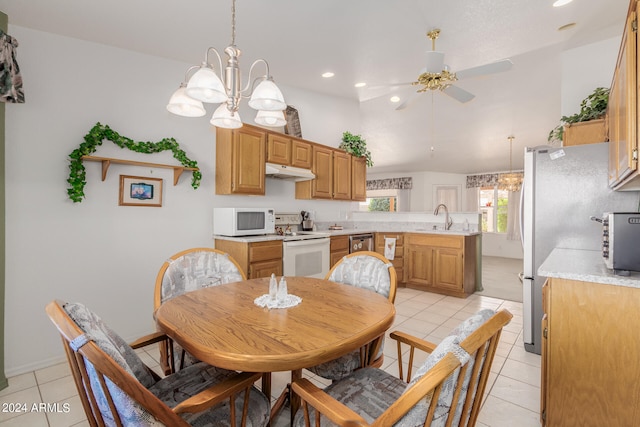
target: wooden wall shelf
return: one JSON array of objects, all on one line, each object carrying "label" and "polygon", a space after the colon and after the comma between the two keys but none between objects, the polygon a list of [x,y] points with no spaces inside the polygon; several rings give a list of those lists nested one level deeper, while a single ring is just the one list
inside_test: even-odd
[{"label": "wooden wall shelf", "polygon": [[92,156],[86,155],[88,156],[82,156],[82,160],[98,162],[102,162],[102,181],[105,181],[109,167],[112,163],[137,166],[150,167],[173,169],[174,175],[173,183],[175,187],[177,184],[181,175],[185,171],[196,171],[200,169],[196,168],[191,168],[183,166],[171,165],[136,161],[112,158]]}]

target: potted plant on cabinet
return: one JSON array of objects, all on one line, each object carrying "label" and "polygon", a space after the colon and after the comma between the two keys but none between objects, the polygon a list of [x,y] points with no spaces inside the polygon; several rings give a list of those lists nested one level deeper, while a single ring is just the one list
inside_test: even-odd
[{"label": "potted plant on cabinet", "polygon": [[374,166],[371,158],[371,154],[366,145],[366,140],[359,135],[354,135],[347,131],[343,133],[342,141],[338,148],[345,150],[348,153],[356,157],[365,157],[366,161],[366,165],[369,167]]},{"label": "potted plant on cabinet", "polygon": [[548,142],[553,143],[557,141],[561,142],[565,145],[573,145],[600,142],[606,141],[606,136],[604,118],[607,108],[609,96],[609,88],[598,87],[580,103],[580,112],[569,116],[562,116],[559,125],[549,132],[548,138]]}]

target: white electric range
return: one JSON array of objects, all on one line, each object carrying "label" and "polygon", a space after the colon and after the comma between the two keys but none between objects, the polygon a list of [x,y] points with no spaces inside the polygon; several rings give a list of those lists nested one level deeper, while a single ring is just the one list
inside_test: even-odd
[{"label": "white electric range", "polygon": [[303,276],[320,278],[324,278],[330,269],[330,234],[326,232],[310,231],[301,231],[302,216],[297,213],[276,213],[275,218],[275,225],[276,233],[283,236],[283,276]]}]

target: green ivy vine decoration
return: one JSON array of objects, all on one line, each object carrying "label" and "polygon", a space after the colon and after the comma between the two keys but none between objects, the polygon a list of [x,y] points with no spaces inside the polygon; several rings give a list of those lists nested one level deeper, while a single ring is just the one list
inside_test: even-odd
[{"label": "green ivy vine decoration", "polygon": [[[85,196],[84,192],[84,188],[86,184],[86,172],[81,157],[93,154],[105,139],[111,141],[121,148],[125,148],[140,153],[152,154],[168,150],[171,150],[174,158],[180,162],[183,166],[190,168],[197,168],[197,162],[189,159],[174,138],[165,138],[158,142],[136,142],[117,133],[108,126],[97,123],[84,138],[84,142],[76,149],[69,154],[70,162],[69,166],[70,172],[67,181],[70,185],[67,191],[69,197],[74,203],[81,202]],[[192,172],[192,179],[191,186],[196,190],[199,186],[201,181],[202,175],[198,169]]]}]

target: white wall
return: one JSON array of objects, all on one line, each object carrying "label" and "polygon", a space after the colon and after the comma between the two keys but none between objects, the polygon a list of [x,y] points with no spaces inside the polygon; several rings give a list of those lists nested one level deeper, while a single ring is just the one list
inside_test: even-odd
[{"label": "white wall", "polygon": [[[43,307],[53,299],[83,302],[96,311],[127,340],[153,330],[152,299],[155,277],[160,266],[173,253],[194,246],[212,246],[211,233],[212,207],[217,206],[268,206],[280,211],[314,210],[319,218],[331,220],[335,212],[355,209],[350,202],[318,202],[294,201],[294,183],[268,180],[266,197],[214,196],[215,133],[208,123],[208,117],[190,119],[170,115],[164,107],[190,65],[10,25],[9,32],[19,40],[18,60],[23,74],[26,103],[8,105],[6,111],[6,292],[5,370],[9,376],[62,360],[62,346],[53,326],[46,317]],[[100,164],[86,162],[87,174],[86,201],[74,204],[67,198],[68,154],[77,147],[96,121],[107,124],[119,133],[136,141],[158,141],[165,137],[175,137],[189,157],[197,161],[203,173],[202,186],[194,191],[190,185],[190,173],[184,173],[177,186],[173,186],[171,170],[112,165],[104,183],[100,179]],[[293,89],[279,82],[288,103],[299,109],[303,137],[331,146],[338,146],[343,130],[352,130],[359,122],[358,103]],[[163,208],[117,206],[120,174],[164,178]],[[106,140],[95,154],[158,163],[178,164],[169,153],[146,155],[120,149]],[[245,122],[253,121],[254,111],[241,110]]]},{"label": "white wall", "polygon": [[562,74],[561,99],[561,115],[570,116],[580,111],[580,103],[598,87],[610,88],[621,42],[621,36],[565,51],[561,54]]}]

